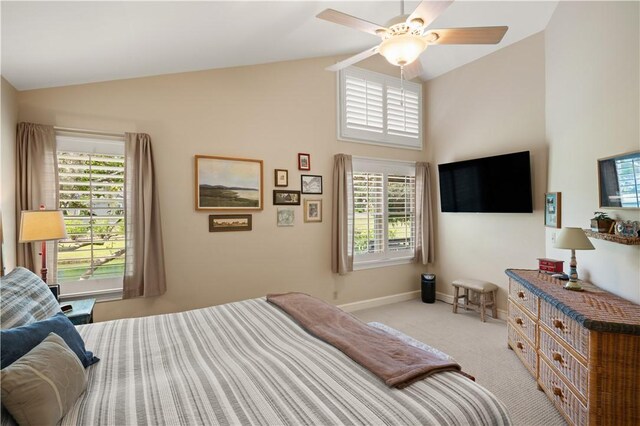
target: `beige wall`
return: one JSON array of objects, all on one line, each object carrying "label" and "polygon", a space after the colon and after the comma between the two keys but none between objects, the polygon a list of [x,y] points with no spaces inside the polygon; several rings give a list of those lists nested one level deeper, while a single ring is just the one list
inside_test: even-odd
[{"label": "beige wall", "polygon": [[[340,152],[391,159],[422,160],[425,152],[384,148],[336,141],[336,74],[323,70],[336,58],[322,58],[279,63],[21,92],[19,96],[19,120],[78,128],[145,132],[151,134],[158,177],[164,236],[168,290],[163,297],[103,303],[96,306],[96,318],[101,320],[176,311],[262,296],[270,292],[303,291],[339,304],[417,290],[421,268],[413,264],[358,271],[342,278],[330,272],[331,194],[333,155]],[[194,154],[264,159],[265,210],[253,214],[253,231],[247,232],[208,233],[208,213],[194,211]],[[274,168],[289,169],[289,189],[300,190],[300,173],[297,169],[298,152],[310,153],[312,169],[309,173],[323,175],[323,223],[303,223],[303,206],[296,207],[295,227],[289,228],[276,227],[276,207],[271,204]],[[370,65],[379,70],[382,65],[376,62]]]},{"label": "beige wall", "polygon": [[1,105],[0,157],[0,209],[4,243],[2,249],[5,271],[9,272],[16,266],[16,252],[15,248],[16,240],[15,195],[15,150],[16,128],[18,115],[17,90],[1,76],[1,87],[0,91]]},{"label": "beige wall", "polygon": [[[544,256],[544,239],[542,207],[546,183],[548,146],[545,142],[544,35],[540,33],[430,81],[425,86],[427,158],[434,168],[436,219],[436,260],[434,271],[438,276],[438,291],[451,294],[451,280],[463,277],[487,280],[500,285],[498,309],[506,309],[508,281],[503,271],[507,268],[532,268],[536,266],[536,258]],[[437,174],[437,164],[520,151],[531,151],[534,204],[534,214],[446,213],[441,213]]]},{"label": "beige wall", "polygon": [[[627,152],[640,150],[640,78],[639,55],[640,49],[639,2],[560,2],[546,30],[546,107],[547,139],[549,143],[549,191],[562,191],[563,225],[588,228],[590,219],[598,209],[597,159]],[[581,277],[625,298],[640,303],[640,246],[627,246],[599,240],[591,240],[596,250],[577,252],[578,270]],[[565,260],[567,269],[570,255],[566,250],[552,249],[552,239],[555,231],[546,229],[547,256]],[[606,209],[609,215],[620,219],[640,220],[640,210]]]}]

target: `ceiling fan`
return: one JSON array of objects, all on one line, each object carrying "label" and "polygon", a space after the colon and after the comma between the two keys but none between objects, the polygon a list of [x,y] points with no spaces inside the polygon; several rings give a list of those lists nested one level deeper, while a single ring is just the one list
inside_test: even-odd
[{"label": "ceiling fan", "polygon": [[428,26],[450,6],[453,0],[435,1],[424,0],[418,6],[414,12],[409,15],[404,13],[404,0],[401,0],[401,13],[390,20],[383,26],[328,8],[316,16],[318,18],[346,26],[378,36],[382,39],[380,44],[326,68],[331,71],[338,71],[378,53],[385,57],[387,61],[393,65],[401,67],[401,73],[406,79],[411,79],[422,73],[422,67],[420,61],[415,61],[429,45],[442,44],[496,44],[500,42],[508,29],[506,26],[477,27],[442,29],[428,29]]}]

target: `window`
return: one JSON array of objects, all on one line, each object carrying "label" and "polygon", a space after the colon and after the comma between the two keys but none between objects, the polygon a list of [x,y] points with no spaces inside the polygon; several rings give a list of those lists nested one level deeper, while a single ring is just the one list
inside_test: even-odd
[{"label": "window", "polygon": [[340,71],[338,104],[339,114],[338,139],[384,145],[400,148],[415,149],[422,149],[422,88],[420,84],[405,81],[401,83],[400,79],[393,77],[353,67]]},{"label": "window", "polygon": [[86,293],[101,294],[109,294],[121,292],[124,273],[125,244],[124,189],[124,141],[118,141],[62,136],[57,136],[57,144],[59,183],[59,208],[63,211],[68,238],[58,242],[57,278],[63,295],[74,295]]},{"label": "window", "polygon": [[625,207],[636,208],[640,207],[640,156],[636,155],[634,156],[628,156],[624,158],[615,160],[616,172],[618,177],[618,181],[620,200],[620,206]]},{"label": "window", "polygon": [[415,212],[415,167],[412,163],[359,159],[353,158],[354,222],[354,265],[359,269],[393,263],[409,262],[415,255],[414,246],[415,228],[414,224]]}]

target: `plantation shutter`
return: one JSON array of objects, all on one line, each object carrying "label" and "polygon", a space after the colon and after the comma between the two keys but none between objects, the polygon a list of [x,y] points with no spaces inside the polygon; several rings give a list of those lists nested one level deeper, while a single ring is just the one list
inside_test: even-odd
[{"label": "plantation shutter", "polygon": [[392,135],[403,136],[413,138],[418,138],[420,134],[419,128],[420,122],[419,94],[406,87],[403,89],[389,85],[386,87],[387,93],[387,132]]},{"label": "plantation shutter", "polygon": [[124,155],[122,143],[107,141],[58,137],[59,207],[63,212],[68,238],[58,242],[58,282],[117,277],[123,277],[124,271],[125,240],[124,235]]},{"label": "plantation shutter", "polygon": [[414,250],[415,228],[415,176],[397,175],[389,175],[387,186],[388,232],[388,245],[390,251]]},{"label": "plantation shutter", "polygon": [[384,210],[383,173],[376,173],[358,172],[354,171],[353,176],[354,206],[354,254],[377,253],[384,252],[384,241],[385,225]]},{"label": "plantation shutter", "polygon": [[640,159],[629,156],[631,157],[616,160],[615,163],[618,181],[618,189],[620,197],[620,206],[625,207],[636,208],[640,207]]},{"label": "plantation shutter", "polygon": [[375,82],[349,75],[346,78],[345,88],[346,124],[347,128],[379,133],[383,132],[383,85]]}]

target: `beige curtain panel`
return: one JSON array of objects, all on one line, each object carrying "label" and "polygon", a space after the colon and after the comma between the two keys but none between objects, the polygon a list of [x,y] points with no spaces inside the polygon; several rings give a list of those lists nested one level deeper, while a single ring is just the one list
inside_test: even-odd
[{"label": "beige curtain panel", "polygon": [[434,245],[432,201],[431,182],[430,164],[423,162],[417,162],[416,167],[415,188],[416,192],[415,225],[415,248],[416,254],[415,261],[422,264],[433,263],[435,254]]},{"label": "beige curtain panel", "polygon": [[125,177],[126,253],[123,298],[148,297],[163,295],[166,291],[166,282],[159,202],[155,178],[150,135],[138,133],[125,133]]},{"label": "beige curtain panel", "polygon": [[332,272],[343,275],[353,271],[353,194],[352,159],[350,155],[342,154],[336,154],[334,158],[332,206],[332,241],[331,246]]},{"label": "beige curtain panel", "polygon": [[[22,210],[38,210],[42,204],[48,209],[58,209],[58,178],[56,140],[53,126],[22,122],[18,124],[16,142],[16,220],[18,230]],[[40,270],[40,262],[39,255],[40,243],[18,243],[19,235],[16,235],[16,262],[18,266],[22,266],[31,270],[39,276]],[[47,245],[47,266],[51,282],[55,282],[57,275],[57,241],[49,241]]]}]

